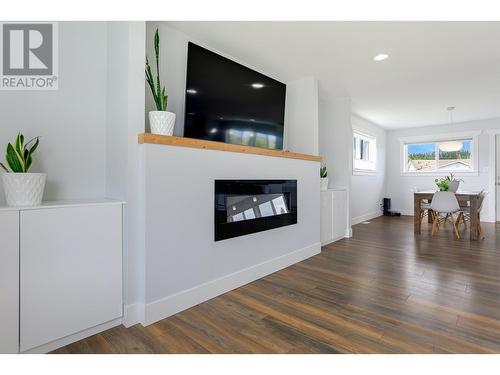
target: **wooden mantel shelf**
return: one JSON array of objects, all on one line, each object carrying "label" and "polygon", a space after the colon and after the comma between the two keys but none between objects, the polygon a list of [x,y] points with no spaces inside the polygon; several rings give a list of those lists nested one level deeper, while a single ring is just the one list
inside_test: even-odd
[{"label": "wooden mantel shelf", "polygon": [[318,156],[275,150],[226,143],[173,136],[169,136],[147,133],[142,133],[138,135],[138,140],[139,144],[148,143],[184,147],[213,150],[260,155],[275,157],[298,159],[310,161],[321,162],[322,158]]}]

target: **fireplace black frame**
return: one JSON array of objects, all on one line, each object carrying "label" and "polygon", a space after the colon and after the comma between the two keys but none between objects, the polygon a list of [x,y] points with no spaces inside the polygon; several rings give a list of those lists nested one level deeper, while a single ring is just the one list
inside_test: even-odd
[{"label": "fireplace black frame", "polygon": [[[218,241],[290,225],[297,224],[297,180],[243,180],[215,180],[214,221],[214,240]],[[259,195],[261,194],[282,194],[288,206],[288,213],[234,222],[227,222],[227,216],[226,197],[233,195]]]}]

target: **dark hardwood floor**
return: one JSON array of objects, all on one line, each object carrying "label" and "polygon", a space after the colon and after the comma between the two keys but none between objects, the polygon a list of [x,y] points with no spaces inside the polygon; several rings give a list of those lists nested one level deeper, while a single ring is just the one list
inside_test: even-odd
[{"label": "dark hardwood floor", "polygon": [[321,254],[147,327],[138,325],[127,329],[120,326],[57,350],[55,353],[500,353],[500,225],[482,223],[486,239],[470,243],[466,230],[461,240],[455,240],[450,224],[431,239],[429,224],[423,224],[422,236],[415,238],[412,217],[390,218],[383,217],[366,224],[355,225],[353,238],[339,241],[325,247]]}]

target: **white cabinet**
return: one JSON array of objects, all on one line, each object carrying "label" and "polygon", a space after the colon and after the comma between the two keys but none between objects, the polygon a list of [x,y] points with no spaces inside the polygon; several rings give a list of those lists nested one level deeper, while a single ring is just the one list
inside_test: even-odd
[{"label": "white cabinet", "polygon": [[88,206],[22,211],[20,219],[21,226],[20,277],[20,350],[25,351],[44,344],[112,320],[122,316],[122,205],[105,205],[103,206]]},{"label": "white cabinet", "polygon": [[0,208],[0,353],[35,352],[46,352],[122,322],[122,202],[99,201],[90,203],[54,204],[47,203],[39,207],[14,209]]},{"label": "white cabinet", "polygon": [[321,240],[322,246],[344,237],[346,234],[348,219],[348,196],[346,190],[329,189],[329,190],[321,192]]},{"label": "white cabinet", "polygon": [[0,354],[12,354],[19,352],[19,339],[18,335],[19,329],[19,211],[0,211]]}]

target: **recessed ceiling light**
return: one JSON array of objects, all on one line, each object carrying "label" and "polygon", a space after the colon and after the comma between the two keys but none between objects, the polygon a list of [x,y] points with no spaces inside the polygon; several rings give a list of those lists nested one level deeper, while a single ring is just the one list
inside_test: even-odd
[{"label": "recessed ceiling light", "polygon": [[197,90],[193,89],[187,89],[186,92],[190,94],[197,94]]},{"label": "recessed ceiling light", "polygon": [[381,61],[385,60],[390,56],[387,54],[380,54],[376,55],[373,59],[376,61]]},{"label": "recessed ceiling light", "polygon": [[260,83],[253,83],[251,86],[255,89],[260,89],[264,87],[264,84]]}]

